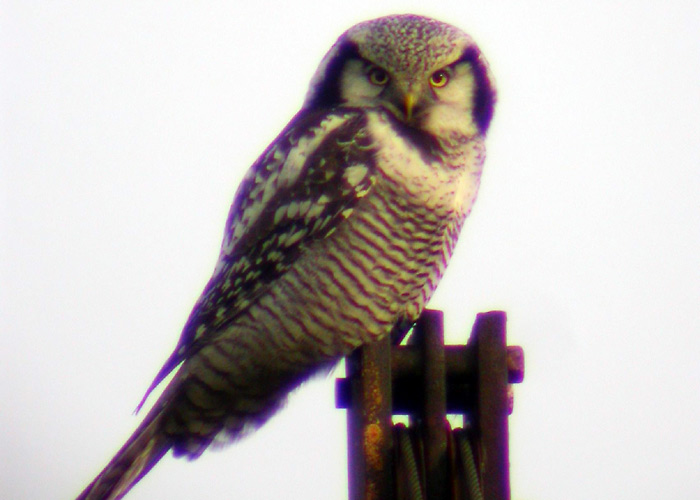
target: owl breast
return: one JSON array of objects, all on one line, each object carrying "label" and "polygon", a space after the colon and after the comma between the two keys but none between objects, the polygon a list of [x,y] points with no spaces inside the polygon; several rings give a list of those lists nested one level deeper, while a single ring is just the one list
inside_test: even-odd
[{"label": "owl breast", "polygon": [[[477,196],[484,157],[484,141],[478,136],[467,136],[459,127],[455,127],[434,138],[435,146],[428,151],[423,144],[415,144],[405,131],[407,127],[393,120],[389,115],[378,112],[369,112],[368,117],[368,127],[378,144],[377,164],[388,181],[403,188],[403,198],[419,208],[429,209],[441,218],[463,218],[470,210]],[[396,203],[402,203],[402,199],[396,199]]]},{"label": "owl breast", "polygon": [[[247,314],[258,337],[271,335],[271,344],[288,345],[290,356],[331,359],[348,353],[359,345],[388,334],[398,320],[415,320],[432,294],[445,269],[463,222],[474,200],[478,188],[480,168],[468,164],[468,147],[458,154],[440,156],[423,152],[407,138],[401,136],[390,118],[378,112],[368,112],[367,128],[376,146],[375,182],[369,193],[360,200],[349,217],[338,224],[336,230],[307,249],[295,264]],[[363,166],[352,166],[346,173],[349,180],[363,170]],[[290,364],[304,363],[295,358]]]},{"label": "owl breast", "polygon": [[[375,152],[374,165],[355,164],[344,168],[343,180],[351,186],[372,169],[374,178],[371,188],[364,192],[350,214],[335,226],[333,231],[309,245],[286,272],[270,284],[265,294],[249,305],[239,317],[201,350],[200,355],[184,364],[189,377],[207,377],[211,386],[212,373],[225,373],[213,389],[225,392],[234,390],[239,396],[230,400],[228,412],[254,414],[260,411],[259,418],[273,410],[270,401],[280,397],[322,366],[329,364],[363,344],[388,335],[397,323],[416,320],[435,289],[446,267],[463,223],[478,189],[480,165],[469,165],[470,149],[479,148],[466,142],[462,152],[438,150],[427,153],[402,134],[390,117],[370,110],[367,114],[367,132]],[[226,424],[226,433],[236,434],[238,422],[235,418]]]}]

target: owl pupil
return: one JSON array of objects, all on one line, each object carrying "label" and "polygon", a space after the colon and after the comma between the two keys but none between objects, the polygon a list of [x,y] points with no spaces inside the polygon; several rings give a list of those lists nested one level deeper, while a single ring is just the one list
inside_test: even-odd
[{"label": "owl pupil", "polygon": [[373,84],[382,86],[387,84],[389,80],[389,77],[386,71],[378,68],[373,68],[368,75],[369,81]]},{"label": "owl pupil", "polygon": [[431,77],[430,82],[433,87],[442,87],[446,85],[449,79],[448,74],[444,71],[441,70],[434,73]]}]

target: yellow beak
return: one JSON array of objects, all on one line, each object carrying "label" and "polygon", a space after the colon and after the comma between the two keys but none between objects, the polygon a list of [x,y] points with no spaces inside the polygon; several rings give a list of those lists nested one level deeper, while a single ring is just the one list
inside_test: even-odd
[{"label": "yellow beak", "polygon": [[413,110],[417,101],[415,94],[409,92],[405,94],[404,103],[405,112],[406,118],[409,122],[412,118]]}]

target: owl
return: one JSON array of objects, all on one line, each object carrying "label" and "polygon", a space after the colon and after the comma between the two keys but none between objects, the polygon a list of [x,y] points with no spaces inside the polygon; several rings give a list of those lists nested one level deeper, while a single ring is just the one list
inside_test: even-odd
[{"label": "owl", "polygon": [[312,79],[303,107],[250,168],[238,188],[227,220],[220,255],[211,278],[188,319],[176,347],[146,393],[145,398],[173,369],[177,372],[135,432],[79,499],[118,499],[127,493],[170,449],[175,456],[198,457],[210,444],[234,441],[264,423],[283,404],[288,393],[318,371],[326,369],[358,347],[407,330],[419,316],[444,273],[463,224],[475,200],[485,155],[485,137],[494,111],[495,91],[488,65],[472,39],[458,28],[432,19],[411,15],[396,15],[364,22],[347,30],[329,50]]}]

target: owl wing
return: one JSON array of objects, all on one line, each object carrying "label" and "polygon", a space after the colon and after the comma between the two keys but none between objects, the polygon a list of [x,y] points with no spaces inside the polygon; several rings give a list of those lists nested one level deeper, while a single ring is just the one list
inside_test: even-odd
[{"label": "owl wing", "polygon": [[365,114],[358,110],[344,109],[316,113],[300,112],[253,165],[244,178],[236,194],[228,217],[220,255],[214,272],[188,319],[175,350],[158,373],[137,409],[141,407],[150,393],[171,371],[205,344],[212,335],[229,325],[281,275],[286,272],[312,243],[329,235],[341,221],[349,216],[357,202],[371,190],[375,180],[375,147],[367,131]]}]

